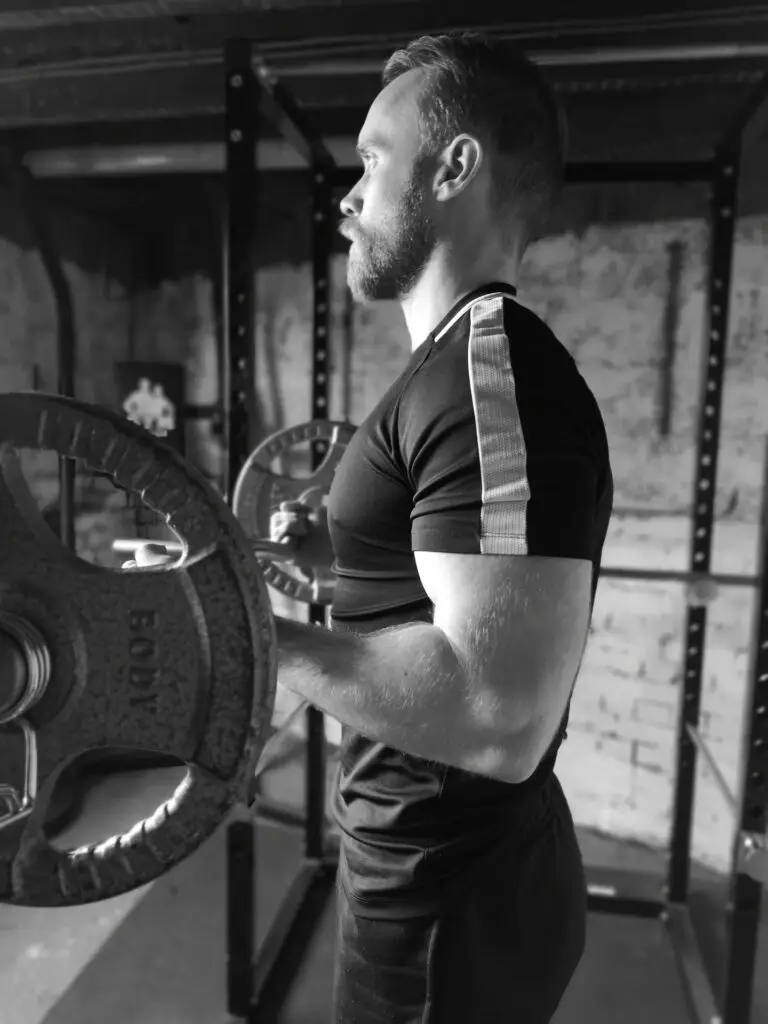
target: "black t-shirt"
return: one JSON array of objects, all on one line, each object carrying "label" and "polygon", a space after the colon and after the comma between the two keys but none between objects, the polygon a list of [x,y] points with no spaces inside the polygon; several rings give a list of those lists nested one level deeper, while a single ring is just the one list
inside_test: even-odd
[{"label": "black t-shirt", "polygon": [[[538,317],[515,301],[515,290],[505,285],[488,285],[459,302],[412,355],[404,371],[357,430],[338,467],[329,496],[328,519],[335,554],[336,590],[332,611],[333,629],[368,632],[401,623],[431,620],[432,607],[419,580],[413,551],[556,556],[593,561],[593,599],[612,505],[613,489],[605,428],[596,401],[570,355]],[[441,885],[471,853],[521,823],[552,772],[568,715],[535,775],[519,785],[507,784],[407,755],[345,729],[333,809],[343,835],[340,875],[349,895],[384,917],[430,905]]]}]

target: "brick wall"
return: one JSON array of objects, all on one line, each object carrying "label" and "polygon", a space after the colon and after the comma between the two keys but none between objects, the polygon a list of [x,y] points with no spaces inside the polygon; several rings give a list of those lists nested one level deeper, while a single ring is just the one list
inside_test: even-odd
[{"label": "brick wall", "polygon": [[[605,552],[606,565],[687,569],[690,532],[687,518],[694,471],[694,445],[704,338],[706,229],[700,221],[656,225],[624,223],[588,228],[582,235],[564,234],[541,241],[529,253],[521,283],[521,300],[543,314],[576,358],[599,401],[609,433],[616,484],[616,510]],[[560,774],[579,823],[662,847],[669,833],[685,605],[682,585],[605,580],[601,582],[590,640],[575,697],[571,729],[560,758]],[[765,261],[768,221],[755,219],[739,223],[734,270],[732,329],[726,379],[713,569],[725,572],[754,573],[763,454],[768,423],[768,272]],[[260,272],[259,391],[269,425],[302,421],[309,407],[310,271],[307,266],[275,266]],[[702,727],[732,787],[737,787],[751,622],[752,592],[724,589],[709,612]],[[398,308],[387,304],[354,310],[354,348],[346,352],[343,328],[343,259],[334,264],[336,293],[331,415],[359,421],[400,371],[410,346]],[[682,243],[682,258],[670,437],[659,435],[660,369],[671,241]],[[732,836],[730,819],[706,769],[698,781],[694,844],[698,858],[719,868],[727,864]]]},{"label": "brick wall", "polygon": [[[616,479],[616,509],[604,557],[608,565],[687,568],[689,529],[686,517],[693,476],[693,447],[702,363],[706,233],[699,219],[640,224],[626,216],[576,232],[563,230],[532,247],[521,279],[521,299],[545,317],[574,355],[598,398],[607,424]],[[575,697],[571,728],[558,767],[579,823],[662,847],[668,835],[676,718],[682,660],[683,589],[680,585],[603,580],[598,594],[592,632]],[[90,400],[114,402],[113,361],[124,357],[176,360],[185,365],[190,402],[214,402],[219,390],[213,286],[206,272],[169,273],[162,284],[129,291],[118,274],[92,268],[120,266],[121,241],[87,220],[77,228],[90,253],[88,261],[71,254],[65,264],[75,297],[80,353],[79,394]],[[768,220],[756,216],[739,222],[734,273],[732,328],[725,395],[714,569],[750,573],[755,563],[762,456],[768,418],[768,272],[765,259]],[[311,271],[302,254],[292,261],[262,266],[257,277],[257,389],[268,430],[307,419],[310,393]],[[353,346],[345,329],[344,259],[333,262],[334,288],[330,415],[359,422],[401,369],[410,347],[399,310],[391,303],[351,310]],[[32,386],[55,388],[55,326],[49,291],[37,256],[26,246],[0,238],[0,379],[3,390]],[[705,669],[703,727],[732,785],[737,785],[750,635],[751,594],[728,589],[711,608]],[[663,439],[658,430],[664,312],[669,284],[669,244],[682,245],[671,434]],[[695,854],[718,867],[727,863],[731,834],[729,820],[711,780],[702,771],[697,794]],[[100,512],[105,495],[93,495],[79,517],[80,548],[95,560],[111,564],[110,537],[131,530],[121,515],[123,497],[110,498],[111,512]],[[209,422],[188,424],[188,455],[215,478],[222,454]],[[54,463],[35,475],[55,495]],[[275,608],[293,610],[277,596]]]},{"label": "brick wall", "polygon": [[[687,513],[695,468],[694,442],[703,358],[706,232],[701,222],[588,229],[582,237],[542,242],[528,261],[523,293],[531,305],[543,313],[572,352],[600,402],[608,430],[616,479],[616,508]],[[666,840],[669,827],[685,609],[682,585],[606,580],[601,581],[590,641],[575,697],[572,729],[560,760],[560,774],[580,822],[658,845]],[[713,569],[723,572],[753,574],[757,555],[757,527],[768,422],[768,276],[765,263],[768,223],[760,218],[739,223],[733,275],[731,332],[726,372]],[[724,589],[710,610],[704,676],[702,728],[733,790],[738,787],[753,600],[752,591]],[[606,551],[605,564],[688,569],[689,521],[682,515],[629,516],[614,517]],[[674,240],[683,245],[672,429],[669,439],[659,438],[658,414],[663,312],[668,284],[669,245]],[[699,771],[693,848],[701,859],[719,866],[727,863],[734,829],[724,804],[705,768]]]}]

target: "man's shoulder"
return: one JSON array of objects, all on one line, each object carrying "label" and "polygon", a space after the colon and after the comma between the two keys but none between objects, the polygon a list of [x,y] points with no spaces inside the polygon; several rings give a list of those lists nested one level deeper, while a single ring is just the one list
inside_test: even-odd
[{"label": "man's shoulder", "polygon": [[477,418],[490,403],[497,409],[505,407],[527,427],[541,418],[552,422],[559,417],[563,422],[577,421],[598,429],[603,421],[592,390],[567,346],[537,312],[513,296],[484,296],[438,341],[405,395],[404,411],[408,420],[424,423],[434,420]]},{"label": "man's shoulder", "polygon": [[503,322],[505,331],[510,343],[534,356],[538,356],[546,362],[556,357],[565,365],[575,368],[575,363],[565,344],[540,314],[530,307],[517,300],[506,298],[503,307]]},{"label": "man's shoulder", "polygon": [[562,350],[567,359],[571,359],[566,348],[543,318],[533,309],[511,295],[492,294],[478,298],[442,335],[438,344],[443,352],[463,343],[467,345],[481,336],[504,335],[511,341],[528,343],[543,342],[546,347],[554,345]]},{"label": "man's shoulder", "polygon": [[471,387],[472,374],[485,365],[524,378],[528,387],[537,378],[551,387],[557,383],[580,375],[575,362],[565,345],[539,314],[513,297],[492,295],[479,299],[434,345],[434,351],[424,363],[418,390],[426,388],[445,390],[453,394]]}]

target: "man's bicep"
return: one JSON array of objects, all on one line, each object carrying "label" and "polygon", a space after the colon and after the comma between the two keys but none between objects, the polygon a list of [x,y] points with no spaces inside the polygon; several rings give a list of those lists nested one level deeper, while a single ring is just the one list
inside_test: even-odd
[{"label": "man's bicep", "polygon": [[434,604],[434,625],[441,630],[453,650],[465,681],[463,714],[485,737],[485,743],[509,754],[509,777],[521,781],[530,775],[550,745],[565,712],[582,659],[588,631],[592,569],[591,562],[582,559],[420,552],[415,557],[423,585]]},{"label": "man's bicep", "polygon": [[434,624],[442,629],[475,677],[499,692],[511,678],[529,680],[534,690],[537,680],[575,675],[586,639],[590,610],[592,566],[589,560],[535,556],[475,555],[418,551],[416,561],[422,584],[434,606]]},{"label": "man's bicep", "polygon": [[[547,740],[564,710],[583,654],[591,608],[593,564],[598,541],[600,486],[599,454],[592,450],[585,432],[566,422],[528,417],[529,428],[513,444],[493,446],[473,435],[482,432],[469,416],[457,435],[455,412],[453,432],[433,437],[427,455],[420,463],[412,519],[412,544],[422,585],[434,606],[434,618],[464,662],[483,715],[496,716],[503,731],[538,719]],[[510,420],[519,413],[510,405]]]}]

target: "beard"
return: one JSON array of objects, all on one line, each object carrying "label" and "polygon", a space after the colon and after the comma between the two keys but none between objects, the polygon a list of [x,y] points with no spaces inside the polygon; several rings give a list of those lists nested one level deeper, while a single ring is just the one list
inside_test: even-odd
[{"label": "beard", "polygon": [[399,300],[409,293],[421,274],[435,246],[435,230],[426,208],[426,189],[421,175],[414,173],[403,195],[398,208],[388,217],[385,226],[362,233],[358,228],[349,254],[347,269],[347,283],[355,301]]}]

